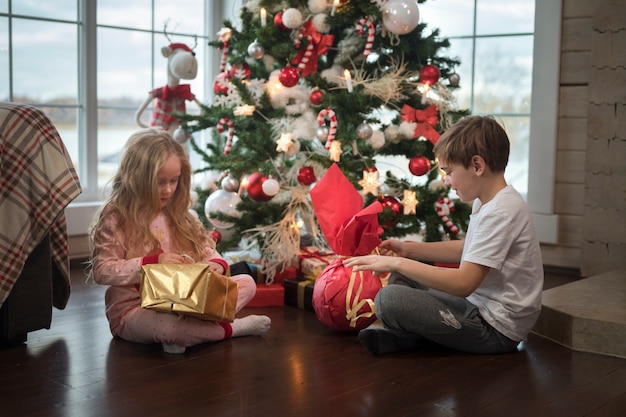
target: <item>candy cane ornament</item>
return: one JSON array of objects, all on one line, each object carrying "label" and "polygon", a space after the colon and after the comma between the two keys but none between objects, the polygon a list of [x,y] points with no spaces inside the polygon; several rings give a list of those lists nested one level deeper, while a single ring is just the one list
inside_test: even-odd
[{"label": "candy cane ornament", "polygon": [[225,72],[227,61],[228,53],[229,49],[228,45],[228,41],[225,41],[224,44],[221,57],[219,72],[221,73]]},{"label": "candy cane ornament", "polygon": [[233,138],[234,134],[234,124],[229,118],[223,117],[218,122],[216,126],[218,133],[222,134],[225,131],[225,127],[227,127],[227,138],[225,146],[223,153],[228,156],[232,147]]},{"label": "candy cane ornament", "polygon": [[219,40],[223,42],[223,45],[221,58],[219,72],[221,73],[225,72],[229,50],[229,40],[232,33],[232,30],[228,28],[222,28],[218,33]]},{"label": "candy cane ornament", "polygon": [[446,197],[438,200],[435,204],[435,206],[437,213],[440,217],[449,230],[456,235],[457,235],[461,232],[456,225],[454,225],[448,216],[449,213],[454,210],[454,205],[453,201]]},{"label": "candy cane ornament", "polygon": [[[307,46],[304,54],[297,67],[299,72],[302,72],[306,67],[310,60],[313,53],[314,46],[313,39],[311,35],[306,35],[307,42]],[[300,49],[302,38],[306,36],[302,33],[299,33],[295,41],[294,45],[296,49]]]},{"label": "candy cane ornament", "polygon": [[318,114],[317,121],[319,126],[326,126],[326,119],[328,119],[330,123],[329,128],[325,149],[330,149],[331,144],[335,137],[337,129],[337,118],[335,113],[331,108],[327,108],[321,110]]},{"label": "candy cane ornament", "polygon": [[368,31],[367,36],[366,45],[363,54],[364,58],[368,57],[372,49],[375,35],[375,26],[372,18],[363,17],[357,22],[356,26],[356,30],[359,35],[363,33],[363,27],[366,26]]}]

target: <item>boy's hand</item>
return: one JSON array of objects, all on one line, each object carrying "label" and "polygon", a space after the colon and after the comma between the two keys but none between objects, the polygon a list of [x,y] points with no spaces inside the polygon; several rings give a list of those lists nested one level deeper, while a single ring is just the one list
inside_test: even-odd
[{"label": "boy's hand", "polygon": [[396,256],[407,257],[406,251],[404,248],[404,242],[396,239],[389,239],[384,241],[380,244],[378,248],[381,255],[390,256]]},{"label": "boy's hand", "polygon": [[352,271],[358,271],[367,270],[372,271],[374,275],[379,275],[394,271],[398,263],[399,257],[376,255],[366,255],[368,256],[363,256],[348,258],[343,261],[343,265],[346,267],[352,267]]}]

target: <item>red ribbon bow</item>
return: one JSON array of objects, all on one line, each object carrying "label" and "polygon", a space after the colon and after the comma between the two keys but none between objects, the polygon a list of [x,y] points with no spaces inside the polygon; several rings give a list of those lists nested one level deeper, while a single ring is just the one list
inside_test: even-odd
[{"label": "red ribbon bow", "polygon": [[[301,76],[307,76],[317,71],[317,57],[326,54],[330,46],[332,46],[334,39],[334,35],[325,35],[318,32],[313,25],[312,20],[308,20],[303,24],[303,28],[298,34],[304,37],[314,44],[312,56],[302,71]],[[300,63],[306,52],[306,48],[302,48],[296,57],[292,59],[291,63],[296,66]]]},{"label": "red ribbon bow", "polygon": [[195,95],[191,93],[190,84],[182,84],[174,87],[164,86],[161,90],[160,98],[163,100],[170,100],[178,98],[190,101],[194,99]]},{"label": "red ribbon bow", "polygon": [[416,127],[414,133],[414,138],[424,137],[435,145],[441,135],[434,128],[438,122],[438,108],[433,104],[422,110],[413,108],[410,106],[405,104],[401,110],[401,120],[405,122],[416,123]]}]

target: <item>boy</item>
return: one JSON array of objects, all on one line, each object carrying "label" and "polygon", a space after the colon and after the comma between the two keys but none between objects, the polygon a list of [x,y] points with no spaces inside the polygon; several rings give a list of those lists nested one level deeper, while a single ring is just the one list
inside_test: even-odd
[{"label": "boy", "polygon": [[[503,177],[508,162],[510,146],[506,132],[492,116],[471,116],[460,120],[443,134],[433,149],[446,176],[445,184],[454,190],[463,203],[474,203],[465,239],[436,242],[406,242],[387,240],[380,245],[381,255],[371,255],[347,259],[344,264],[354,270],[370,270],[376,273],[392,272],[388,286],[382,288],[375,298],[377,322],[358,333],[359,340],[371,353],[380,354],[402,350],[412,350],[429,341],[460,351],[475,353],[502,353],[515,351],[519,343],[526,339],[540,313],[543,282],[543,267],[540,249],[528,206],[521,196]],[[459,268],[440,268],[420,262],[460,263]]]}]

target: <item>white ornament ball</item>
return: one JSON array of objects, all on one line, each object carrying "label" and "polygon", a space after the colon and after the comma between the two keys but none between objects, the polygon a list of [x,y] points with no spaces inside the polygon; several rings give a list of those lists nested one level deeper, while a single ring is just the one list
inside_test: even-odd
[{"label": "white ornament ball", "polygon": [[235,192],[238,190],[239,186],[239,181],[234,177],[230,175],[228,175],[222,179],[221,184],[222,189],[229,192]]},{"label": "white ornament ball", "polygon": [[435,192],[436,192],[446,187],[443,181],[439,179],[434,179],[436,180],[432,180],[428,185],[429,190]]},{"label": "white ornament ball", "polygon": [[327,15],[323,13],[320,13],[316,15],[313,18],[312,22],[317,31],[321,33],[329,33],[331,29],[331,25],[327,23]]},{"label": "white ornament ball", "polygon": [[372,135],[367,141],[367,142],[371,147],[375,149],[379,149],[383,147],[385,144],[385,137],[383,132],[379,131],[374,131]]},{"label": "white ornament ball", "polygon": [[298,9],[294,8],[287,8],[283,13],[282,18],[284,26],[290,29],[295,29],[301,26],[303,22],[302,13]]},{"label": "white ornament ball", "polygon": [[308,0],[307,4],[310,11],[310,12],[315,14],[318,13],[322,13],[326,11],[328,7],[328,3],[327,0]]},{"label": "white ornament ball", "polygon": [[219,220],[215,218],[215,213],[221,213],[226,215],[239,217],[241,215],[236,208],[238,204],[242,201],[238,194],[219,189],[210,194],[205,203],[204,211],[208,220],[214,227],[227,229],[231,227],[235,224]]},{"label": "white ornament ball", "polygon": [[267,196],[271,197],[275,196],[278,192],[280,188],[280,186],[277,180],[272,178],[268,178],[262,183],[261,187],[263,191]]},{"label": "white ornament ball", "polygon": [[419,10],[417,1],[413,0],[390,0],[383,6],[382,13],[383,23],[386,29],[395,34],[402,35],[412,32],[417,26],[419,22]]}]

